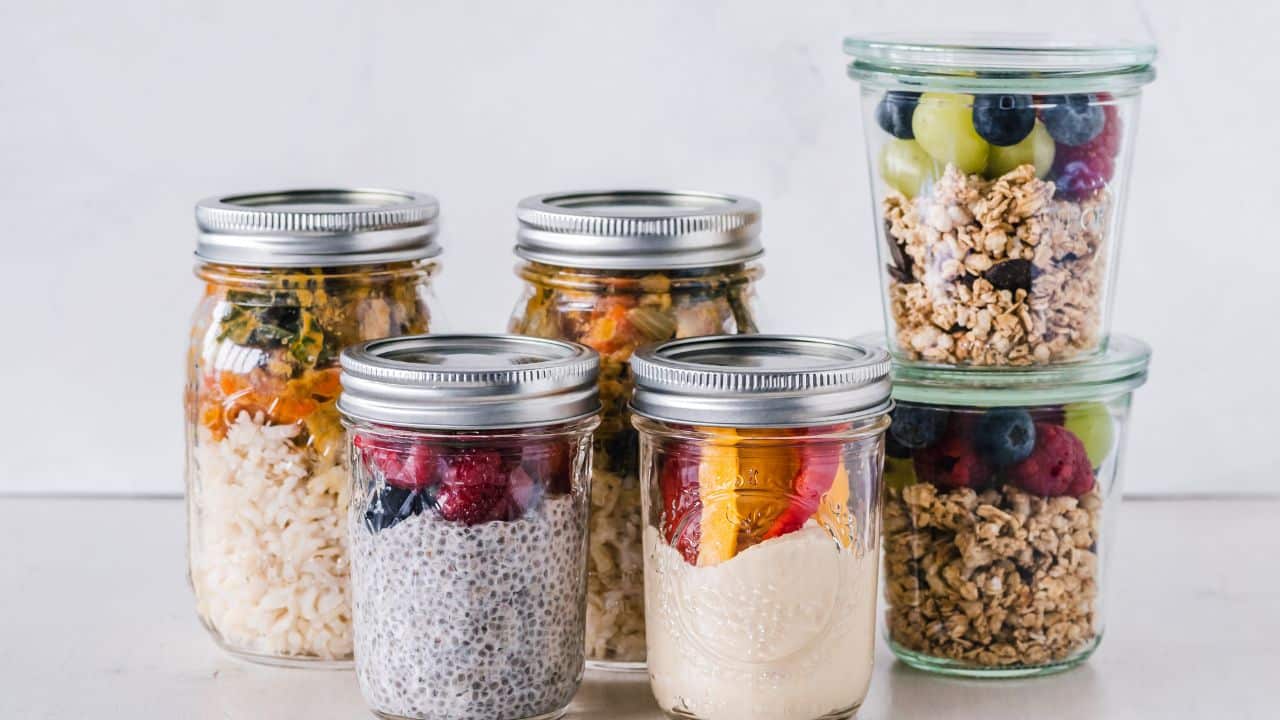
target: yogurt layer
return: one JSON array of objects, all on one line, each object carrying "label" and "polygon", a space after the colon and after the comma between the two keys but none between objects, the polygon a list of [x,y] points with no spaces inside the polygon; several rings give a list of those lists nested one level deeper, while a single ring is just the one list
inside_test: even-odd
[{"label": "yogurt layer", "polygon": [[692,566],[650,526],[644,537],[648,664],[654,695],[662,708],[709,720],[791,720],[846,716],[854,711],[866,694],[872,672],[878,552],[856,553],[839,545],[825,530],[812,521],[801,530],[758,544],[719,564],[706,567]]}]

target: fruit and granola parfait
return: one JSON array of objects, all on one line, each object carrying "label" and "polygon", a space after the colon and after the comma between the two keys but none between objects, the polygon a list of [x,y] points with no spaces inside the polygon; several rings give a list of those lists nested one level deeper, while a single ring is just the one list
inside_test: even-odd
[{"label": "fruit and granola parfait", "polygon": [[938,37],[922,33],[910,23],[896,31],[862,33],[845,38],[849,76],[860,83],[871,192],[891,353],[897,360],[972,366],[1043,366],[1082,359],[1105,350],[1128,176],[1142,87],[1154,78],[1155,46],[1124,37],[1100,45],[1096,34],[1075,38],[1057,28],[1029,29],[1007,7],[974,27],[959,22]]},{"label": "fruit and granola parfait", "polygon": [[509,327],[512,332],[539,337],[568,339],[589,346],[600,353],[600,391],[603,408],[602,422],[595,435],[589,541],[586,636],[587,658],[621,668],[645,662],[645,605],[642,542],[641,495],[637,463],[637,438],[626,406],[633,387],[628,361],[637,347],[665,340],[723,333],[754,333],[756,329],[752,308],[752,282],[760,273],[752,266],[739,264],[718,268],[653,272],[596,271],[527,263],[520,271],[528,286]]},{"label": "fruit and granola parfait", "polygon": [[874,112],[880,135],[871,142],[878,150],[877,170],[886,270],[886,306],[896,354],[904,359],[950,364],[1021,365],[1056,363],[1099,350],[1105,337],[1109,265],[1115,253],[1118,166],[1124,161],[1126,105],[1105,94],[1062,95],[921,93],[891,90],[881,95]]},{"label": "fruit and granola parfait", "polygon": [[196,272],[206,283],[191,336],[186,402],[188,418],[188,493],[190,572],[200,618],[221,645],[246,658],[271,662],[349,662],[353,648],[346,545],[348,492],[344,431],[335,406],[340,390],[338,355],[343,346],[367,339],[428,330],[427,286],[434,264],[419,261],[359,267],[271,269],[202,264]]},{"label": "fruit and granola parfait", "polygon": [[420,720],[518,720],[562,711],[576,691],[583,671],[584,583],[587,501],[584,485],[588,443],[575,437],[534,434],[525,439],[491,440],[416,436],[384,428],[353,429],[353,497],[350,521],[357,677],[365,699],[379,716]]},{"label": "fruit and granola parfait", "polygon": [[933,670],[963,674],[1029,674],[1073,666],[1092,652],[1100,638],[1100,544],[1104,510],[1116,470],[1119,420],[1129,399],[1093,401],[1054,406],[976,408],[900,403],[894,412],[886,448],[884,529],[887,627],[893,650],[907,662]]}]

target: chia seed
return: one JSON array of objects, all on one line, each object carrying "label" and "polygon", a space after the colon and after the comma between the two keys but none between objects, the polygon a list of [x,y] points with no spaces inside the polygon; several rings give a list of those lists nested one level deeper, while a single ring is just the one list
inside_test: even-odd
[{"label": "chia seed", "polygon": [[419,720],[516,720],[555,712],[567,706],[581,681],[584,657],[586,499],[574,495],[550,498],[519,520],[466,527],[425,512],[374,534],[363,524],[354,524],[351,547],[356,671],[366,702],[379,714]]}]

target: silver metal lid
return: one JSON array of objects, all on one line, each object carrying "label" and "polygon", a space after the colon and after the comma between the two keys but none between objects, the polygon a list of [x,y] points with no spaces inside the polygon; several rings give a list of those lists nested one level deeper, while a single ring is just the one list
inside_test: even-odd
[{"label": "silver metal lid", "polygon": [[519,225],[515,253],[527,260],[568,267],[613,270],[652,270],[708,267],[746,262],[763,254],[760,238],[761,210],[759,203],[746,197],[704,192],[653,190],[607,190],[543,194],[523,199],[516,208]]},{"label": "silver metal lid", "polygon": [[882,349],[826,338],[772,335],[739,335],[689,338],[642,349],[632,357],[631,370],[637,384],[631,405],[638,414],[662,421],[728,427],[785,427],[830,424],[884,413],[890,409],[889,355]]},{"label": "silver metal lid", "polygon": [[596,413],[600,407],[597,386],[599,359],[594,351],[574,343],[512,335],[440,335],[409,336],[376,340],[345,349],[341,356],[342,393],[337,406],[350,419],[405,427],[439,429],[488,429],[515,428],[566,422]]},{"label": "silver metal lid", "polygon": [[199,232],[196,257],[209,262],[249,266],[282,267],[356,265],[417,260],[439,255],[440,247],[435,241],[439,208],[436,198],[426,194],[384,189],[302,189],[204,198],[196,205],[195,214]]}]

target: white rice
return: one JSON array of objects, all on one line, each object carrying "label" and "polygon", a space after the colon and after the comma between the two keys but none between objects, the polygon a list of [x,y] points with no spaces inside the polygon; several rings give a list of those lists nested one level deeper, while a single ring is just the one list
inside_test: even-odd
[{"label": "white rice", "polygon": [[346,545],[347,510],[349,501],[348,475],[337,458],[322,458],[310,450],[299,450],[290,441],[298,426],[271,426],[246,412],[239,415],[220,442],[201,426],[194,451],[194,481],[191,488],[190,543],[191,578],[201,618],[230,649],[251,654],[334,660],[351,658],[353,648]]}]

